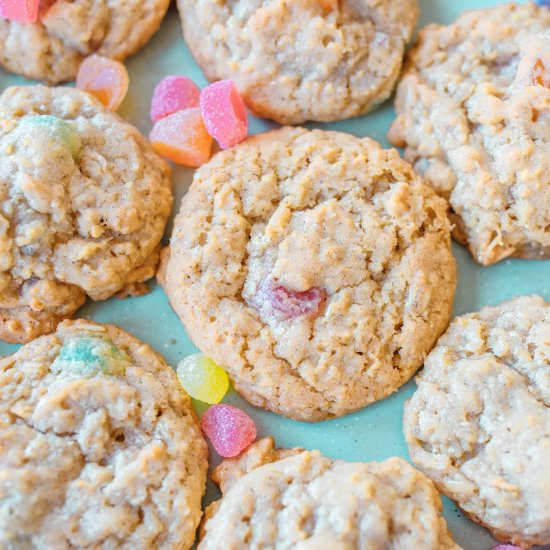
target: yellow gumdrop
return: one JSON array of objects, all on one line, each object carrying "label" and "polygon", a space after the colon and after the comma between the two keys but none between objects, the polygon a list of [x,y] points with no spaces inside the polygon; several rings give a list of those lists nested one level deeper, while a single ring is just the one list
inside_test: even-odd
[{"label": "yellow gumdrop", "polygon": [[181,384],[189,395],[193,398],[209,404],[219,403],[225,395],[229,386],[229,381],[227,373],[210,359],[206,357],[202,354],[198,353],[186,357],[177,365],[177,375]]}]

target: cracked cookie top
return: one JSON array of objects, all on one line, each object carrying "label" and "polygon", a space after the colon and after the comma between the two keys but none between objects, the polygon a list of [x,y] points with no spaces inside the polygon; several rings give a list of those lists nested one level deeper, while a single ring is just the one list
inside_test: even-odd
[{"label": "cracked cookie top", "polygon": [[73,89],[29,86],[8,88],[0,98],[0,338],[10,341],[26,341],[53,330],[57,322],[71,315],[83,302],[86,295],[94,299],[104,299],[118,292],[143,292],[137,285],[154,275],[160,242],[170,211],[172,200],[169,166],[153,151],[145,138],[133,127],[106,109],[90,95]]},{"label": "cracked cookie top", "polygon": [[116,327],[84,321],[64,321],[53,334],[42,337],[22,347],[13,355],[0,360],[0,526],[0,548],[106,548],[181,550],[192,546],[201,514],[201,499],[205,488],[207,464],[207,448],[193,411],[190,398],[181,388],[174,373],[159,355],[148,346]]},{"label": "cracked cookie top", "polygon": [[252,137],[235,147],[219,153],[198,170],[177,216],[162,278],[167,294],[195,344],[229,373],[239,393],[255,404],[296,419],[316,420],[344,414],[387,396],[410,378],[448,323],[456,280],[455,264],[450,249],[450,232],[445,201],[419,179],[394,150],[384,150],[374,141],[334,132],[285,128]]},{"label": "cracked cookie top", "polygon": [[412,466],[400,458],[390,458],[384,462],[352,463],[326,458],[315,452],[292,450],[274,450],[272,440],[266,438],[253,445],[240,458],[231,460],[228,469],[218,475],[226,478],[223,497],[208,510],[200,550],[263,548],[291,549],[390,550],[416,547],[428,550],[460,550],[452,540],[443,517],[440,497],[432,483]]},{"label": "cracked cookie top", "polygon": [[505,4],[489,9],[466,12],[451,26],[429,25],[421,32],[417,43],[408,55],[403,77],[398,86],[396,101],[397,118],[389,131],[389,139],[395,145],[405,148],[405,157],[435,189],[449,200],[455,225],[454,236],[468,246],[475,260],[486,266],[509,256],[542,259],[550,256],[550,9],[527,2],[523,4]]},{"label": "cracked cookie top", "polygon": [[24,23],[0,18],[0,64],[9,70],[30,78],[56,83],[73,80],[83,59],[93,53],[121,60],[138,51],[151,37],[160,25],[170,4],[168,0],[41,0],[40,19],[35,23]]},{"label": "cracked cookie top", "polygon": [[389,97],[400,72],[405,46],[412,34],[419,13],[418,0],[233,0],[221,2],[216,0],[178,0],[186,43],[209,80],[232,79],[254,113],[284,124],[298,124],[308,120],[328,121],[344,119],[362,114]]},{"label": "cracked cookie top", "polygon": [[418,388],[405,407],[404,430],[412,460],[437,484],[440,490],[458,503],[471,518],[489,528],[498,538],[527,548],[534,544],[550,544],[550,305],[541,298],[534,296],[517,298],[495,307],[486,307],[478,312],[456,318],[426,360],[424,369],[417,380]]}]

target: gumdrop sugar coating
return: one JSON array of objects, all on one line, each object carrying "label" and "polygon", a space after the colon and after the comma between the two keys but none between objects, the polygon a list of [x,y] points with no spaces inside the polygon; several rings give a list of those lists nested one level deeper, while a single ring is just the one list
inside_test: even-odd
[{"label": "gumdrop sugar coating", "polygon": [[3,18],[27,23],[37,22],[40,2],[39,0],[0,0],[0,17]]},{"label": "gumdrop sugar coating", "polygon": [[86,336],[87,337],[77,337],[66,341],[60,351],[51,368],[55,372],[70,372],[86,378],[90,378],[101,373],[114,376],[123,375],[130,362],[126,353],[118,348],[111,342],[104,339]]},{"label": "gumdrop sugar coating", "polygon": [[202,90],[200,98],[200,107],[207,130],[218,142],[223,149],[236,145],[246,138],[248,131],[248,117],[244,101],[231,80],[224,80],[214,83]]},{"label": "gumdrop sugar coating", "polygon": [[76,158],[81,149],[81,140],[78,134],[73,128],[71,123],[53,115],[31,115],[22,119],[19,125],[23,127],[28,126],[40,132],[40,130],[49,134],[49,136],[68,149],[72,157]]},{"label": "gumdrop sugar coating", "polygon": [[225,458],[235,457],[245,449],[256,439],[257,433],[256,426],[251,418],[238,408],[224,404],[212,405],[204,414],[201,420],[201,427],[219,455]]},{"label": "gumdrop sugar coating", "polygon": [[229,385],[228,374],[210,359],[199,353],[190,355],[185,358],[178,364],[177,371],[177,375],[183,387],[192,398],[211,404],[219,403],[223,398],[227,392]]},{"label": "gumdrop sugar coating", "polygon": [[154,91],[151,103],[150,116],[152,121],[155,122],[171,114],[191,108],[199,107],[200,90],[196,84],[190,79],[183,76],[168,76],[160,81],[157,85]]},{"label": "gumdrop sugar coating", "polygon": [[178,112],[161,119],[155,123],[149,137],[153,149],[163,156],[178,164],[191,167],[198,167],[205,163],[211,156],[212,138],[205,127],[199,107]]},{"label": "gumdrop sugar coating", "polygon": [[94,54],[85,59],[80,66],[76,80],[76,87],[93,95],[104,105],[111,111],[115,111],[119,108],[127,93],[129,85],[129,78],[128,73],[124,65],[117,61]]}]

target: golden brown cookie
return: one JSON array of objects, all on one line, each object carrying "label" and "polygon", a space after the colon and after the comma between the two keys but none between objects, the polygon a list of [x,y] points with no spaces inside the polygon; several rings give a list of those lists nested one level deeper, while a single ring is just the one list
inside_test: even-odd
[{"label": "golden brown cookie", "polygon": [[34,340],[0,362],[0,547],[53,549],[88,548],[181,550],[191,548],[201,515],[201,498],[204,493],[207,467],[207,449],[188,395],[181,388],[174,373],[161,357],[148,346],[116,327],[85,321],[64,321],[54,333]]},{"label": "golden brown cookie", "polygon": [[97,301],[116,295],[139,294],[148,291],[143,282],[153,276],[158,262],[160,242],[172,205],[171,176],[168,165],[154,152],[145,138],[133,127],[106,109],[90,95],[73,89],[31,86],[9,88],[0,97],[0,337],[11,342],[24,342],[53,330],[59,321],[72,315],[88,296]]},{"label": "golden brown cookie", "polygon": [[456,281],[455,263],[450,250],[450,230],[445,201],[419,179],[394,150],[384,150],[374,141],[341,133],[285,128],[249,138],[238,146],[219,153],[198,170],[177,216],[161,279],[171,302],[194,343],[208,356],[228,371],[237,391],[254,404],[296,419],[312,421],[342,415],[390,395],[413,375],[448,324]]}]

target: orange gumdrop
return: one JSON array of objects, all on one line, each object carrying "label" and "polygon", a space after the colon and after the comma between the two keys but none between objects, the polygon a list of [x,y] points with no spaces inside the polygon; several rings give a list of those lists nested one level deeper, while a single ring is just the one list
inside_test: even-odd
[{"label": "orange gumdrop", "polygon": [[116,111],[124,99],[127,93],[129,84],[129,78],[128,73],[124,65],[117,61],[94,54],[85,59],[81,64],[78,73],[76,81],[76,87],[93,95],[110,110]]},{"label": "orange gumdrop", "polygon": [[177,112],[161,119],[156,122],[150,134],[149,138],[153,148],[161,155],[178,164],[190,167],[198,167],[205,163],[210,157],[213,138],[209,135],[202,118],[200,108],[193,108]]},{"label": "orange gumdrop", "polygon": [[538,58],[535,63],[533,68],[532,75],[532,79],[534,83],[547,88],[550,88],[550,70],[546,68],[542,60]]}]

